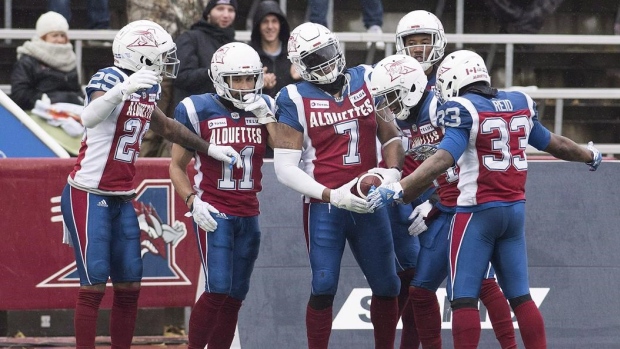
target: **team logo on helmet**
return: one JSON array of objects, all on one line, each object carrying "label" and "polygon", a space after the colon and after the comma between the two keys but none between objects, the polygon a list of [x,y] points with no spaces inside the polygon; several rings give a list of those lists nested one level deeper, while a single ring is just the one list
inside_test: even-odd
[{"label": "team logo on helmet", "polygon": [[447,67],[441,66],[437,73],[437,76],[441,76],[442,75],[451,69],[452,69],[451,67]]},{"label": "team logo on helmet", "polygon": [[213,56],[213,61],[214,63],[223,64],[224,62],[224,58],[226,55],[226,53],[229,49],[229,47],[222,47],[215,52]]},{"label": "team logo on helmet", "polygon": [[161,44],[156,41],[155,35],[155,29],[148,29],[146,30],[139,30],[134,33],[139,37],[134,41],[126,47],[157,47]]},{"label": "team logo on helmet", "polygon": [[288,41],[288,52],[297,52],[297,41],[299,34],[297,33],[293,33],[295,34],[291,34]]},{"label": "team logo on helmet", "polygon": [[405,59],[401,59],[401,60],[385,65],[385,68],[390,76],[392,82],[397,79],[403,75],[407,75],[417,70],[409,66],[405,65]]}]

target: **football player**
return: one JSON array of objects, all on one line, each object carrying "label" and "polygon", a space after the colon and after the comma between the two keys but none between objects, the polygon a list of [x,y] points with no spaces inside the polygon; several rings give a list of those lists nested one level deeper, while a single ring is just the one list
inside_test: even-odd
[{"label": "football player", "polygon": [[[392,206],[391,211],[400,211],[400,227],[393,224],[394,240],[402,242],[401,247],[396,249],[398,258],[406,262],[412,259],[411,249],[407,250],[402,247],[407,242],[404,216],[408,211],[411,221],[408,231],[413,236],[419,235],[419,249],[415,273],[401,272],[401,282],[407,285],[411,308],[403,311],[403,336],[400,349],[417,348],[416,341],[407,346],[409,327],[408,316],[414,316],[418,336],[423,348],[441,348],[441,316],[436,291],[447,276],[448,270],[447,252],[449,227],[456,205],[458,174],[456,165],[435,181],[436,193],[429,202],[422,203],[435,191],[431,188],[409,205]],[[390,93],[394,96],[391,104],[397,123],[408,138],[404,145],[410,155],[405,158],[403,176],[410,174],[429,156],[433,153],[444,134],[443,128],[436,124],[437,101],[432,92],[436,80],[437,64],[443,57],[447,42],[441,21],[429,11],[418,10],[408,13],[397,24],[396,43],[397,52],[410,56],[419,61],[428,79],[426,86],[421,86],[414,81],[393,79],[387,69],[375,69],[372,78],[372,93],[379,96]],[[487,308],[495,334],[502,348],[515,348],[516,344],[510,309],[494,277],[494,270],[490,267],[483,282],[480,298]],[[414,66],[404,58],[401,65],[408,67]],[[412,68],[401,68],[405,71]]]},{"label": "football player", "polygon": [[114,297],[110,318],[110,331],[112,346],[116,348],[129,348],[132,341],[142,274],[142,260],[140,254],[140,229],[132,201],[136,194],[132,184],[142,137],[149,128],[171,141],[193,148],[226,163],[235,163],[240,155],[232,148],[210,144],[166,116],[157,107],[162,76],[175,77],[179,62],[176,58],[176,47],[170,35],[160,26],[150,21],[143,20],[129,23],[118,32],[113,43],[114,66],[103,68],[93,75],[86,89],[86,105],[81,116],[85,127],[80,152],[62,195],[61,204],[67,242],[73,245],[80,283],[75,313],[75,334],[77,347],[94,348],[98,310],[109,277],[113,283]]},{"label": "football player", "polygon": [[384,208],[368,214],[364,200],[352,194],[350,190],[357,180],[357,175],[377,167],[375,137],[380,139],[387,168],[377,170],[384,178],[384,183],[399,181],[404,153],[396,125],[376,117],[371,94],[368,85],[371,68],[367,66],[346,67],[344,55],[336,36],[321,24],[304,23],[293,30],[288,43],[288,55],[294,67],[305,81],[287,86],[281,90],[276,99],[278,121],[274,138],[274,161],[276,174],[280,182],[304,195],[304,226],[312,276],[312,286],[306,312],[306,323],[309,349],[327,348],[331,331],[333,299],[337,289],[343,252],[347,241],[372,290],[372,299],[370,307],[371,320],[374,327],[375,348],[393,348],[398,315],[397,297],[399,290],[399,281],[395,271],[393,245],[387,212]]},{"label": "football player", "polygon": [[417,197],[438,177],[457,164],[459,168],[457,207],[450,229],[448,296],[453,313],[452,330],[455,348],[477,348],[480,336],[480,320],[478,306],[482,283],[491,262],[495,268],[499,282],[517,319],[525,348],[546,348],[546,339],[543,319],[529,292],[525,235],[525,183],[527,172],[526,147],[527,143],[564,160],[585,162],[593,172],[599,167],[602,158],[600,152],[591,143],[585,149],[568,138],[551,133],[539,121],[534,101],[526,93],[501,91],[491,87],[489,74],[482,58],[472,51],[462,50],[448,55],[438,68],[436,91],[440,104],[437,110],[438,125],[445,126],[445,134],[435,153],[427,159],[412,173],[399,182],[380,186],[367,197],[370,210],[397,200],[408,202]]},{"label": "football player", "polygon": [[[229,43],[217,50],[211,60],[210,72],[217,94],[209,93],[186,97],[176,108],[174,117],[194,133],[217,144],[230,144],[241,156],[244,169],[232,169],[228,165],[179,145],[173,145],[170,175],[175,188],[193,214],[199,250],[206,282],[205,290],[192,309],[189,324],[189,348],[229,348],[233,340],[240,307],[249,289],[250,278],[259,250],[261,233],[258,225],[259,205],[257,193],[261,191],[262,167],[268,139],[268,129],[275,125],[274,110],[275,102],[267,95],[262,95],[263,79],[263,67],[258,54],[254,49],[243,43]],[[198,175],[194,177],[193,187],[186,171],[187,166],[192,158]]]}]

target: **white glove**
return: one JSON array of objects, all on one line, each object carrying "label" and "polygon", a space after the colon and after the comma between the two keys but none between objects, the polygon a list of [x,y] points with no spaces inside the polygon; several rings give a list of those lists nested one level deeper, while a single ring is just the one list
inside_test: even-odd
[{"label": "white glove", "polygon": [[234,164],[237,168],[241,168],[242,166],[239,153],[230,146],[221,146],[213,144],[210,144],[208,150],[208,155],[217,160],[222,161],[230,165],[231,169]]},{"label": "white glove", "polygon": [[401,180],[401,171],[398,170],[394,168],[387,169],[387,168],[376,167],[368,171],[370,173],[374,173],[378,174],[383,177],[383,180],[382,185],[385,185],[393,183],[398,182]]},{"label": "white glove", "polygon": [[185,214],[186,218],[192,216],[197,225],[201,228],[207,232],[212,232],[216,230],[218,224],[211,215],[210,213],[219,213],[219,211],[211,205],[206,202],[204,202],[196,195],[192,204],[192,211]]},{"label": "white glove", "polygon": [[245,108],[245,111],[250,111],[258,118],[258,122],[263,125],[277,121],[272,110],[270,108],[264,98],[259,95],[252,94],[248,94],[243,97],[244,101],[248,102],[254,99],[254,101]]},{"label": "white glove", "polygon": [[423,203],[415,207],[412,213],[409,217],[409,220],[412,220],[412,223],[408,229],[409,234],[413,236],[417,236],[428,229],[424,219],[426,218],[433,206],[428,200]]},{"label": "white glove", "polygon": [[330,203],[336,207],[358,213],[368,213],[369,211],[367,208],[366,201],[356,196],[351,193],[351,189],[357,182],[359,178],[355,178],[337,189],[332,189],[330,193]]},{"label": "white glove", "polygon": [[128,77],[122,84],[121,92],[123,100],[128,100],[132,94],[140,90],[144,89],[148,89],[157,84],[162,80],[158,72],[151,70],[146,69],[146,67],[144,67],[139,70]]}]

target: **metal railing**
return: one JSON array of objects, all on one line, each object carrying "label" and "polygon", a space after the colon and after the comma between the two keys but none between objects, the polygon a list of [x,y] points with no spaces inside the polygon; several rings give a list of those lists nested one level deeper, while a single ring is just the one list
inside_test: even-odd
[{"label": "metal railing", "polygon": [[[488,44],[505,45],[505,77],[506,87],[522,90],[535,99],[555,99],[555,133],[562,134],[563,112],[564,99],[620,99],[620,88],[554,88],[516,87],[512,86],[514,67],[514,44],[576,45],[597,45],[620,46],[620,36],[610,35],[558,35],[536,34],[531,35],[517,34],[446,34],[448,42],[452,44]],[[78,72],[81,82],[83,46],[84,41],[112,41],[117,31],[113,30],[69,30],[68,36],[73,41],[77,57]],[[347,44],[384,41],[386,44],[385,57],[394,53],[394,34],[375,34],[363,32],[337,32],[336,34],[345,49]],[[0,29],[0,39],[16,39],[21,40],[33,38],[35,29]],[[237,31],[235,38],[240,41],[249,41],[251,33],[247,31]],[[620,144],[618,147],[610,153],[620,154]]]}]

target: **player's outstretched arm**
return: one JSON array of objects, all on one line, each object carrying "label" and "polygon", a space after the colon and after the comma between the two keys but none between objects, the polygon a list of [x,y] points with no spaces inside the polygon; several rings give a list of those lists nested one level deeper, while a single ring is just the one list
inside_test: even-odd
[{"label": "player's outstretched arm", "polygon": [[238,169],[241,165],[240,156],[232,147],[212,145],[197,135],[193,133],[177,121],[169,118],[157,107],[156,107],[152,115],[151,122],[151,129],[165,138],[170,141],[206,154],[216,159],[229,164],[236,164]]},{"label": "player's outstretched arm", "polygon": [[577,144],[572,140],[566,137],[558,135],[552,133],[549,144],[544,150],[557,158],[569,161],[583,162],[590,166],[590,171],[595,171],[601,163],[602,157],[599,151],[594,147],[592,142],[589,143],[587,148]]},{"label": "player's outstretched arm", "polygon": [[389,205],[395,201],[400,202],[409,203],[421,195],[429,187],[433,180],[443,173],[454,164],[454,160],[451,154],[447,150],[439,149],[435,154],[426,160],[412,173],[404,178],[399,182],[388,184],[384,184],[369,193],[366,199],[368,208],[371,212],[378,208]]}]

